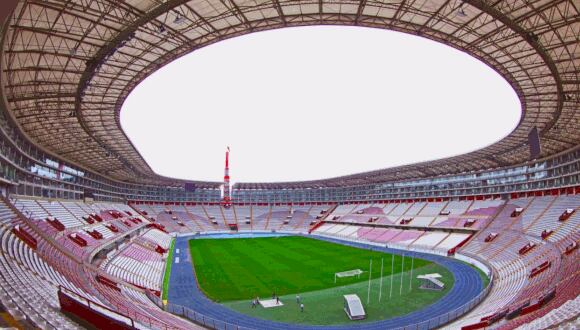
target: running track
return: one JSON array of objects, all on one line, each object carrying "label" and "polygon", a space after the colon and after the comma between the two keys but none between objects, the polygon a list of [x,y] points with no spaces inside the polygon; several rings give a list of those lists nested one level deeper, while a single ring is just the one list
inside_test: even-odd
[{"label": "running track", "polygon": [[[195,273],[189,255],[188,240],[194,237],[176,237],[175,250],[179,249],[179,253],[174,253],[174,258],[170,278],[168,293],[169,302],[187,307],[206,316],[232,324],[253,329],[268,330],[285,330],[294,329],[299,330],[314,329],[318,330],[327,329],[343,330],[348,329],[379,330],[398,328],[414,324],[422,320],[427,320],[444,314],[465,304],[477,296],[483,289],[483,284],[477,271],[466,264],[453,259],[435,255],[384,248],[358,243],[349,242],[327,238],[311,236],[313,238],[334,242],[345,245],[367,248],[388,253],[411,255],[437,263],[445,267],[454,275],[455,281],[454,285],[450,292],[435,303],[424,308],[406,315],[380,321],[348,325],[326,326],[313,326],[283,323],[260,319],[239,313],[214,302],[208,299],[199,289],[192,273]],[[429,329],[437,326],[433,324],[421,329]],[[179,257],[180,263],[175,263],[175,257]]]}]

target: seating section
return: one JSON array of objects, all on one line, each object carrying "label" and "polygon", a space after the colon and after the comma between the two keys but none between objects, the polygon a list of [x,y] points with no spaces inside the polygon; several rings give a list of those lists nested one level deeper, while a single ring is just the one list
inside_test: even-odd
[{"label": "seating section", "polygon": [[555,197],[551,196],[546,196],[542,197],[537,197],[530,201],[529,206],[525,207],[525,211],[522,213],[521,222],[522,228],[525,229],[529,227],[535,223],[549,207],[555,200]]},{"label": "seating section", "polygon": [[[13,200],[13,204],[24,214],[45,232],[49,233],[55,240],[69,251],[79,257],[84,258],[90,256],[95,249],[131,231],[138,230],[150,222],[139,215],[127,205],[116,203],[108,203],[102,202],[89,204],[77,201],[50,201],[19,198]],[[64,226],[64,230],[60,231],[48,223],[47,218],[57,219]],[[78,237],[86,242],[86,246],[80,246],[70,235]],[[96,215],[101,218],[102,222],[93,219],[91,224],[87,219],[90,215]],[[94,238],[90,232],[98,232],[103,238]],[[112,216],[110,212],[118,212],[118,218]],[[140,219],[135,224],[134,218]]]},{"label": "seating section", "polygon": [[451,201],[444,207],[442,212],[445,213],[449,213],[449,215],[459,215],[465,213],[470,207],[473,203],[473,201],[469,201],[463,200],[465,201]]},{"label": "seating section", "polygon": [[[243,223],[241,229],[262,230],[290,231],[307,232],[311,225],[312,221],[316,221],[316,216],[324,209],[328,209],[328,207],[310,206],[289,206],[234,206],[237,214],[243,214],[243,218],[238,217],[238,224]],[[247,220],[251,221],[249,225],[244,224]]]},{"label": "seating section", "polygon": [[[560,216],[568,209],[580,210],[580,195],[527,197],[508,200],[478,200],[330,205],[238,205],[226,209],[219,205],[194,205],[138,204],[131,206],[119,203],[39,200],[23,198],[12,199],[12,205],[0,200],[0,297],[7,310],[17,318],[41,328],[80,328],[77,324],[59,312],[57,293],[59,286],[80,296],[119,312],[137,322],[137,328],[196,328],[193,324],[160,310],[149,298],[147,294],[159,294],[172,233],[231,231],[230,224],[236,224],[238,230],[307,232],[313,224],[325,220],[313,233],[355,241],[364,241],[399,248],[431,251],[441,254],[457,249],[459,253],[476,256],[487,261],[495,269],[494,285],[487,298],[464,317],[448,325],[449,330],[476,323],[508,309],[512,312],[522,310],[521,314],[494,324],[498,329],[536,329],[574,323],[577,317],[580,274],[578,270],[578,249],[572,249],[580,240],[580,211],[561,221]],[[88,263],[90,255],[115,240],[120,242],[94,265]],[[16,225],[37,243],[29,244],[11,231]],[[53,225],[48,219],[58,219],[65,229]],[[162,229],[150,228],[151,222],[160,224]],[[98,216],[102,221],[89,220],[89,215]],[[532,310],[524,306],[539,306]]]},{"label": "seating section", "polygon": [[469,237],[471,234],[461,233],[453,233],[437,231],[404,230],[396,228],[384,227],[375,227],[359,226],[352,224],[345,224],[328,222],[317,228],[314,233],[319,235],[336,237],[350,240],[371,242],[375,243],[386,244],[393,247],[407,248],[424,249],[447,253],[451,249],[455,247]]},{"label": "seating section", "polygon": [[416,202],[411,205],[411,206],[405,213],[405,215],[411,216],[415,216],[419,214],[427,204],[427,202]]},{"label": "seating section", "polygon": [[56,202],[39,200],[37,202],[47,213],[56,218],[67,228],[73,228],[83,226],[83,221],[80,220],[63,206],[60,202]]},{"label": "seating section", "polygon": [[271,206],[252,206],[251,209],[252,216],[251,217],[251,228],[254,230],[265,230],[271,216]]},{"label": "seating section", "polygon": [[[574,213],[566,222],[559,222],[559,217],[566,208],[580,208],[580,198],[576,195],[569,196],[542,196],[531,198],[512,199],[489,226],[480,232],[467,244],[459,250],[464,253],[476,255],[488,261],[494,268],[497,274],[495,284],[487,299],[460,321],[451,325],[457,327],[477,323],[483,318],[508,309],[513,311],[523,306],[541,301],[542,297],[553,291],[557,296],[547,304],[551,307],[544,307],[535,312],[530,313],[507,322],[506,329],[512,329],[548,312],[580,294],[580,287],[570,284],[579,280],[578,269],[578,250],[573,251],[569,256],[564,253],[567,246],[580,240],[579,217]],[[542,264],[547,262],[551,265],[540,273],[532,277],[532,271]],[[546,240],[542,239],[541,232],[548,227],[554,231]],[[521,249],[528,243],[536,244],[534,248],[523,254]],[[484,241],[493,232],[498,236],[490,242]],[[519,208],[524,210],[513,218],[514,211]]]},{"label": "seating section", "polygon": [[234,205],[233,207],[236,217],[238,221],[238,229],[241,231],[246,231],[251,230],[253,229],[252,216],[252,207],[250,206],[240,206]]},{"label": "seating section", "polygon": [[236,215],[235,215],[233,207],[223,208],[225,207],[219,207],[220,210],[223,218],[227,224],[236,224],[237,226],[238,221]]},{"label": "seating section", "polygon": [[217,221],[217,225],[224,229],[227,229],[227,225],[226,218],[225,220],[221,210],[221,206],[217,205],[210,205],[208,206],[203,206],[207,215],[210,220],[214,220]]},{"label": "seating section", "polygon": [[265,229],[276,230],[280,230],[284,225],[284,221],[292,219],[293,215],[290,206],[272,206],[269,219],[266,224]]},{"label": "seating section", "polygon": [[[19,320],[28,320],[43,329],[53,327],[57,328],[82,329],[58,311],[59,306],[56,294],[60,285],[75,292],[83,294],[98,302],[98,298],[85,293],[47,263],[27,245],[10,231],[15,224],[25,227],[22,223],[17,220],[17,216],[5,203],[0,202],[0,237],[2,249],[0,256],[0,297],[3,304],[14,317]],[[24,228],[30,233],[30,228]]]},{"label": "seating section", "polygon": [[[165,207],[162,205],[140,205],[135,208],[142,217],[152,222],[158,223],[166,228],[169,232],[194,232],[199,230],[184,208],[180,208],[179,210],[175,210],[175,214],[170,214],[165,211],[168,210],[172,210],[172,207]],[[184,226],[179,225],[179,222],[183,222]]]},{"label": "seating section", "polygon": [[426,232],[423,236],[417,239],[413,244],[413,246],[426,248],[433,249],[438,246],[444,241],[445,241],[448,236],[453,235],[446,232]]},{"label": "seating section", "polygon": [[50,216],[50,214],[34,200],[24,199],[17,199],[12,201],[15,206],[26,216],[31,219],[37,220],[41,220],[46,218]]},{"label": "seating section", "polygon": [[328,206],[324,207],[316,206],[293,206],[293,219],[291,223],[290,228],[302,232],[308,231],[312,225],[314,223],[318,221],[317,218],[324,210],[328,210]]},{"label": "seating section", "polygon": [[[371,242],[400,248],[439,251],[447,251],[460,247],[459,252],[480,257],[489,262],[496,272],[495,283],[487,299],[459,321],[452,323],[449,329],[456,329],[466,325],[478,323],[481,319],[508,309],[513,310],[528,304],[543,304],[543,297],[554,290],[556,297],[549,302],[549,306],[507,322],[506,329],[512,329],[546,313],[580,294],[580,288],[571,284],[579,280],[577,259],[578,250],[572,251],[571,255],[565,255],[566,248],[580,241],[580,217],[577,211],[564,221],[559,218],[568,209],[580,209],[580,195],[563,196],[542,196],[513,199],[506,202],[501,200],[485,200],[421,203],[402,203],[390,208],[387,213],[381,204],[347,205],[340,205],[314,233],[350,240]],[[446,229],[445,231],[420,231],[417,227],[426,227]],[[473,230],[474,237],[467,241],[471,234],[467,232],[448,232],[453,229]],[[497,236],[490,243],[485,240],[492,234]],[[528,251],[523,248],[529,243],[534,246]],[[552,232],[548,237],[541,237],[548,230]],[[513,216],[518,209],[524,210],[519,215]],[[412,228],[402,230],[406,225]],[[461,248],[463,242],[469,242]]]},{"label": "seating section", "polygon": [[423,216],[430,216],[440,214],[440,213],[447,204],[447,202],[429,202],[421,211],[418,215]]},{"label": "seating section", "polygon": [[377,203],[373,204],[365,204],[356,206],[350,205],[339,205],[326,220],[353,223],[371,223],[390,225],[405,225],[413,227],[467,228],[478,229],[486,226],[496,214],[504,203],[502,200],[484,200],[480,201],[423,202],[388,204]]},{"label": "seating section", "polygon": [[[3,248],[8,248],[8,254],[0,254],[0,299],[9,312],[18,320],[29,320],[41,328],[47,328],[51,326],[56,328],[81,329],[80,327],[57,311],[59,307],[57,296],[58,285],[44,279],[49,278],[47,272],[53,270],[49,268],[31,252],[29,248],[3,227],[0,230],[1,231]],[[29,268],[30,264],[22,265],[16,260],[27,260],[36,265],[35,269]],[[37,275],[36,270],[42,270],[44,276]]]},{"label": "seating section", "polygon": [[156,244],[165,249],[168,249],[170,245],[172,239],[171,236],[159,230],[155,229],[150,229],[141,236],[142,237]]},{"label": "seating section", "polygon": [[[75,253],[53,239],[54,232],[49,231],[52,227],[37,218],[25,219],[14,212],[8,205],[0,200],[0,235],[2,250],[0,254],[0,297],[3,305],[16,319],[31,323],[42,329],[78,329],[82,328],[59,312],[57,293],[59,286],[71,291],[95,303],[103,305],[133,319],[137,328],[141,329],[152,328],[165,328],[198,329],[196,325],[174,316],[161,310],[146,297],[143,290],[120,281],[113,281],[120,291],[114,289],[97,281],[95,276],[97,272],[93,266],[83,264]],[[131,211],[130,207],[103,203],[97,206],[81,203],[79,207],[86,211],[108,210]],[[32,249],[12,233],[11,229],[17,225],[31,235],[37,242],[36,250]],[[151,231],[146,232],[146,237],[137,239],[150,240],[166,245],[167,237]],[[112,317],[116,314],[100,309]],[[21,204],[41,205],[37,203],[25,202]]]},{"label": "seating section", "polygon": [[231,231],[230,224],[235,224],[239,231],[269,231],[273,230],[282,231],[307,232],[322,210],[328,210],[330,206],[306,206],[234,205],[230,208],[224,208],[219,205],[172,205],[150,204],[134,204],[134,208],[147,218],[152,219],[166,227],[168,231],[181,233],[215,231]]},{"label": "seating section", "polygon": [[521,330],[526,330],[547,329],[556,326],[560,326],[559,329],[580,329],[580,318],[578,318],[578,313],[580,310],[580,295],[575,298],[567,301],[558,308],[552,310],[544,316],[526,324],[521,325],[516,329]]},{"label": "seating section", "polygon": [[[524,225],[525,232],[530,235],[541,236],[542,231],[547,230],[552,230],[555,232],[546,239],[549,241],[556,242],[568,236],[578,229],[580,222],[580,217],[574,216],[564,222],[559,221],[559,217],[563,214],[565,210],[571,206],[580,205],[580,195],[572,195],[570,196],[562,196],[556,199],[549,199],[544,201],[543,204],[547,206],[541,212],[534,221],[527,226]],[[542,199],[546,197],[539,197],[535,199],[543,198]]]},{"label": "seating section", "polygon": [[10,223],[11,220],[17,217],[16,213],[11,209],[4,203],[0,203],[0,223]]},{"label": "seating section", "polygon": [[135,242],[127,245],[120,253],[113,257],[110,261],[105,263],[105,270],[112,275],[135,285],[157,291],[161,291],[163,271],[165,263],[164,256],[155,251]]},{"label": "seating section", "polygon": [[461,233],[451,233],[442,241],[438,244],[437,248],[444,250],[448,250],[454,247],[455,247],[469,237],[469,234]]},{"label": "seating section", "polygon": [[334,211],[333,210],[333,215],[336,215],[343,216],[351,213],[355,207],[354,205],[346,204],[344,205],[338,205]]}]

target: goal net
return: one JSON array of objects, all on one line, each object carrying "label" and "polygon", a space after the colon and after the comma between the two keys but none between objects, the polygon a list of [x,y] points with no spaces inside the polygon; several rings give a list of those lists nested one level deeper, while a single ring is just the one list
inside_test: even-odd
[{"label": "goal net", "polygon": [[335,273],[335,275],[334,282],[336,283],[337,278],[350,277],[357,276],[357,278],[360,278],[360,276],[363,272],[363,271],[359,269],[354,269],[356,270],[351,270],[340,272]]}]

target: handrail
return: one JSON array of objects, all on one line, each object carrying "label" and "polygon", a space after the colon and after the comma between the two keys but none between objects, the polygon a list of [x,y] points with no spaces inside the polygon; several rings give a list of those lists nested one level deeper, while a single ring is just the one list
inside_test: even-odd
[{"label": "handrail", "polygon": [[222,320],[218,320],[207,316],[203,314],[181,305],[169,303],[165,307],[165,311],[177,315],[182,316],[191,321],[198,324],[210,329],[230,330],[254,330],[254,328],[243,327],[236,324],[230,323]]},{"label": "handrail", "polygon": [[[86,304],[90,309],[105,315],[118,321],[125,323],[134,327],[135,322],[131,317],[127,316],[115,311],[108,307],[99,303],[97,303],[85,297],[78,294],[71,290],[59,285],[59,291],[67,295],[80,303],[86,302]],[[94,308],[95,306],[101,309],[106,310],[109,314],[106,314],[99,310]],[[110,315],[111,313],[119,317],[114,317]]]}]

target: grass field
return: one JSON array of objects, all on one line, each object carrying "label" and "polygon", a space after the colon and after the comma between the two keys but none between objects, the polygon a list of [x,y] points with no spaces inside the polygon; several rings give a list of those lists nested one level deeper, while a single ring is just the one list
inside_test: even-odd
[{"label": "grass field", "polygon": [[[200,287],[208,297],[240,312],[261,318],[307,324],[339,324],[349,322],[343,310],[343,294],[356,293],[362,299],[368,314],[367,322],[405,314],[433,303],[447,293],[453,284],[453,276],[443,267],[422,259],[413,259],[413,280],[410,284],[411,259],[406,257],[402,285],[401,280],[401,267],[402,257],[395,255],[392,294],[390,298],[392,255],[303,237],[280,237],[274,238],[224,239],[196,239],[189,242],[191,254]],[[427,291],[418,289],[419,283],[415,275],[439,272],[447,288],[442,291]],[[250,302],[254,297],[271,298],[274,291],[280,296],[284,306],[270,309],[251,308]],[[355,277],[340,279],[334,284],[334,273],[352,269],[360,269],[366,272],[359,279]],[[369,263],[373,259],[370,304],[366,305]],[[380,266],[382,257],[384,261],[382,303],[378,303],[380,280]],[[305,312],[301,314],[295,299],[296,294],[300,294],[305,305]]]},{"label": "grass field", "polygon": [[[432,304],[449,292],[453,284],[453,275],[443,267],[436,264],[431,263],[413,271],[412,287],[410,290],[409,281],[410,276],[409,271],[404,272],[402,290],[400,273],[394,275],[391,296],[391,276],[383,276],[383,282],[381,302],[378,301],[380,284],[380,278],[372,280],[369,303],[367,303],[368,278],[362,282],[299,294],[305,306],[305,312],[300,312],[299,307],[295,301],[295,294],[279,297],[285,306],[270,309],[258,308],[251,308],[250,301],[247,300],[223,303],[225,306],[245,314],[260,318],[283,322],[317,325],[351,324],[343,309],[343,295],[355,293],[361,298],[367,315],[365,322],[376,321],[404,315]],[[443,291],[435,291],[418,289],[420,282],[415,275],[435,273],[441,274],[446,287]]]}]

